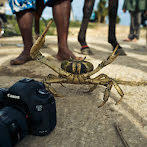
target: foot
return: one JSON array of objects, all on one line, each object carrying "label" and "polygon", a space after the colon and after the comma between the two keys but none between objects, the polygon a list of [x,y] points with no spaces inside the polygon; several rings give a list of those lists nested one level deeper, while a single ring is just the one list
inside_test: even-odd
[{"label": "foot", "polygon": [[31,60],[32,60],[31,56],[23,53],[21,54],[16,58],[10,61],[10,65],[21,65]]},{"label": "foot", "polygon": [[82,60],[84,58],[80,57],[76,57],[70,50],[62,53],[58,52],[58,55],[57,53],[56,57],[59,61],[68,60],[71,58],[74,59],[78,60]]},{"label": "foot", "polygon": [[123,40],[123,41],[127,42],[131,42],[133,40],[128,38]]},{"label": "foot", "polygon": [[131,41],[133,42],[137,42],[137,39],[135,38]]},{"label": "foot", "polygon": [[[117,54],[118,52],[119,56],[126,56],[127,55],[120,45],[119,46],[116,52],[114,53]],[[113,51],[115,49],[114,47]]]},{"label": "foot", "polygon": [[85,46],[82,46],[81,51],[82,54],[87,55],[93,55],[93,53],[87,45],[83,45]]}]

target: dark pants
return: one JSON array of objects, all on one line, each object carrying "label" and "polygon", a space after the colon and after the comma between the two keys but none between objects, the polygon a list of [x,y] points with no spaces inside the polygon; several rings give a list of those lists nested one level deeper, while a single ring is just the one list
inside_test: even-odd
[{"label": "dark pants", "polygon": [[0,17],[3,21],[5,24],[7,21],[7,19],[5,14],[1,14],[0,12]]},{"label": "dark pants", "polygon": [[131,20],[130,29],[130,33],[128,37],[128,38],[132,40],[132,39],[137,38],[135,39],[139,39],[140,31],[141,17],[141,12],[135,11],[130,11]]}]

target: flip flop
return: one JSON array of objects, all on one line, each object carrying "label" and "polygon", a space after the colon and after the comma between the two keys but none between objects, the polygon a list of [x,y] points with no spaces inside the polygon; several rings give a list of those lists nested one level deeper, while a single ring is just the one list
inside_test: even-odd
[{"label": "flip flop", "polygon": [[88,55],[93,55],[93,53],[87,45],[83,45],[85,46],[82,46],[81,50],[81,54]]}]

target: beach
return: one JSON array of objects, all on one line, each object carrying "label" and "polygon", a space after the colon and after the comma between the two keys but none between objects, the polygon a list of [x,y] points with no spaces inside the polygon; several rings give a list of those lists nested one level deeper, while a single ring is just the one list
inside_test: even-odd
[{"label": "beach", "polygon": [[[114,87],[112,88],[109,100],[103,107],[99,108],[97,107],[102,103],[105,87],[100,85],[91,93],[83,93],[88,90],[90,85],[84,85],[65,84],[64,87],[59,84],[51,84],[56,89],[57,93],[64,95],[64,97],[55,97],[56,101],[57,117],[57,124],[55,129],[48,136],[40,137],[29,135],[22,140],[16,147],[60,147],[102,147],[122,147],[124,146],[114,126],[115,123],[118,123],[125,139],[128,143],[130,147],[143,147],[147,146],[147,96],[146,98],[147,90],[147,86],[139,86],[119,85],[124,93],[124,97],[121,103],[117,105],[114,104],[121,98]],[[91,79],[103,73],[112,78],[133,81],[147,81],[147,58],[146,35],[146,29],[141,29],[141,36],[139,42],[125,42],[122,40],[126,39],[129,32],[129,27],[117,25],[116,33],[119,42],[128,56],[118,56],[114,62],[104,68],[99,72],[92,76]],[[18,66],[10,66],[9,61],[19,55],[23,49],[23,46],[21,36],[13,37],[0,38],[0,88],[7,88],[11,86],[16,82],[24,78],[31,78],[40,81],[49,74],[57,74],[46,66],[35,60],[26,63],[26,64]],[[112,47],[107,41],[108,25],[98,25],[94,28],[88,29],[87,34],[87,43],[95,55],[86,56],[86,60],[92,63],[95,68],[112,53]],[[41,51],[53,65],[60,68],[61,62],[57,60],[54,56],[57,52],[57,36],[46,36],[45,46],[41,50]],[[85,55],[80,54],[80,46],[77,40],[79,28],[70,28],[68,41],[69,47],[73,52],[77,56],[85,57]]]}]

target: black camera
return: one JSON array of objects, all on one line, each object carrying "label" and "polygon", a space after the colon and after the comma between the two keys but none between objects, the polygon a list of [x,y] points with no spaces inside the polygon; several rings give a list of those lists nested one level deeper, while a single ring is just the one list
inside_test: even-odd
[{"label": "black camera", "polygon": [[[0,114],[2,113],[6,115],[4,115],[0,115],[0,123],[4,124],[7,129],[9,130],[9,125],[7,125],[6,120],[7,119],[1,119],[5,116],[9,119],[14,120],[15,120],[16,124],[15,125],[14,131],[9,131],[9,135],[13,134],[13,136],[18,136],[14,134],[23,134],[21,138],[20,136],[16,140],[13,144],[14,144],[20,140],[25,136],[25,134],[30,134],[40,136],[48,135],[55,127],[56,125],[56,105],[54,97],[46,90],[44,84],[41,82],[36,81],[32,79],[24,79],[17,82],[8,89],[1,89],[0,92]],[[16,118],[12,117],[12,113],[13,111],[23,118],[19,118],[16,114]],[[20,122],[18,120],[22,121],[24,126],[19,125]],[[28,129],[23,129],[22,127],[26,128]],[[22,131],[21,133],[19,132]]]}]

